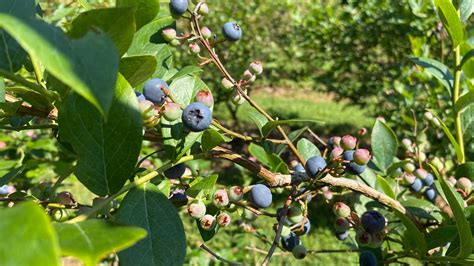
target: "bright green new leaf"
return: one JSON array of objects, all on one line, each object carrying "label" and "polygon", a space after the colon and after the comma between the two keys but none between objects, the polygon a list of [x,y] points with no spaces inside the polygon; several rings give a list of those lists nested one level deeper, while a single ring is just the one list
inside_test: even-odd
[{"label": "bright green new leaf", "polygon": [[396,155],[398,147],[398,141],[395,134],[392,129],[382,122],[377,120],[372,130],[371,139],[371,144],[373,157],[373,161],[381,170],[385,172],[392,163]]},{"label": "bright green new leaf", "polygon": [[186,191],[187,195],[191,197],[195,197],[203,190],[208,190],[213,189],[216,183],[218,178],[217,174],[206,177],[200,177],[196,179],[190,184],[190,188]]},{"label": "bright green new leaf", "polygon": [[103,196],[116,193],[133,174],[135,170],[135,166],[141,148],[142,128],[142,121],[134,91],[122,76],[119,76],[110,114],[104,119],[96,109],[76,94],[69,95],[59,113],[59,126],[61,140],[70,143],[77,155],[78,161],[75,174],[86,187],[97,195]]},{"label": "bright green new leaf", "polygon": [[149,183],[142,186],[135,188],[128,192],[121,204],[116,216],[117,222],[140,227],[146,230],[148,234],[146,238],[140,241],[135,245],[119,253],[120,264],[124,266],[133,265],[183,265],[186,252],[186,242],[184,228],[179,216],[175,208],[164,194],[158,190],[155,185]]},{"label": "bright green new leaf", "polygon": [[24,202],[12,208],[0,209],[0,231],[3,232],[0,244],[0,264],[5,266],[28,265],[34,265],[51,266],[60,265],[60,254],[58,240],[49,218],[43,209],[33,202]]},{"label": "bright green new leaf", "polygon": [[201,145],[204,152],[208,152],[209,151],[213,148],[217,146],[226,142],[226,139],[217,131],[211,128],[203,132],[202,138]]},{"label": "bright green new leaf", "polygon": [[307,160],[314,156],[321,156],[321,154],[319,150],[316,145],[315,146],[312,142],[305,138],[301,138],[297,143],[297,149],[306,161]]},{"label": "bright green new leaf", "polygon": [[451,91],[453,86],[453,77],[448,67],[442,63],[436,60],[427,58],[419,57],[409,57],[414,63],[424,68],[426,72],[432,75],[441,82],[443,86],[447,89],[448,94],[451,95]]},{"label": "bright green new leaf", "polygon": [[466,22],[472,14],[474,11],[474,0],[460,0],[460,8],[459,6],[461,20],[464,22]]},{"label": "bright green new leaf", "polygon": [[137,56],[125,57],[120,60],[120,65],[119,70],[121,74],[122,74],[132,87],[135,87],[142,83],[146,81],[152,76],[156,69],[157,62],[154,56],[146,55],[142,56]]},{"label": "bright green new leaf", "polygon": [[130,226],[119,226],[108,223],[103,220],[87,220],[82,222],[70,224],[68,223],[55,223],[54,227],[58,236],[62,255],[67,256],[73,256],[78,258],[87,266],[91,266],[98,265],[101,259],[111,253],[117,252],[135,244],[136,242],[145,237],[147,233],[144,229]]},{"label": "bright green new leaf", "polygon": [[464,38],[464,34],[463,27],[462,23],[456,9],[450,0],[434,0],[434,3],[437,10],[440,18],[447,30],[451,38],[453,43],[453,47],[457,46],[461,43]]}]

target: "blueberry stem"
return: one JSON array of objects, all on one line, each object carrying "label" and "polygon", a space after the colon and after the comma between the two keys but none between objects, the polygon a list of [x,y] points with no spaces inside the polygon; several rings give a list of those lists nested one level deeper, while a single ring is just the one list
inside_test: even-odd
[{"label": "blueberry stem", "polygon": [[203,243],[200,246],[200,248],[204,250],[213,256],[218,260],[228,264],[231,265],[235,266],[237,265],[241,265],[241,264],[234,262],[228,260],[219,255],[208,247]]}]

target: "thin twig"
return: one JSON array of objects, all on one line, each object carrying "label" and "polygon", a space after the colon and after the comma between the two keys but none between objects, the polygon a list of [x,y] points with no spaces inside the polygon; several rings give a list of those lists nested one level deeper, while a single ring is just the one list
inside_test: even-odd
[{"label": "thin twig", "polygon": [[234,262],[228,260],[219,255],[213,251],[203,243],[200,246],[200,248],[206,251],[210,254],[214,256],[217,260],[221,261],[230,265],[241,265],[241,264]]}]

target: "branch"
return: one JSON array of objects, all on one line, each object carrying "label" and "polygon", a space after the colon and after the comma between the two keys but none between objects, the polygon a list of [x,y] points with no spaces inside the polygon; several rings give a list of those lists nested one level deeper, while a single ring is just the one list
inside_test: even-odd
[{"label": "branch", "polygon": [[217,260],[221,261],[230,265],[241,265],[241,264],[234,262],[228,260],[222,257],[213,251],[203,243],[200,246],[200,248],[206,251],[216,258]]}]

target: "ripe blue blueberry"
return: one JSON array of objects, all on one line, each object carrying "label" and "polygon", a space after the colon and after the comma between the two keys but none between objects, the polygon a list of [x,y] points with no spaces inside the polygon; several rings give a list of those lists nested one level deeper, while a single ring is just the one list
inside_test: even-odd
[{"label": "ripe blue blueberry", "polygon": [[195,132],[199,132],[204,130],[208,128],[212,121],[212,113],[210,109],[205,105],[199,102],[195,102],[190,104],[183,110],[182,117],[183,124],[191,131]]},{"label": "ripe blue blueberry", "polygon": [[167,89],[169,88],[167,83],[160,79],[156,78],[150,80],[145,83],[144,87],[144,91],[143,93],[146,99],[154,103],[155,104],[157,104],[162,105],[165,100],[166,96],[162,89],[163,88]]},{"label": "ripe blue blueberry", "polygon": [[262,184],[256,184],[258,185],[254,185],[250,191],[250,200],[253,205],[258,208],[265,208],[270,206],[272,202],[272,194],[269,188],[266,186]]},{"label": "ripe blue blueberry", "polygon": [[306,171],[309,177],[313,177],[320,173],[327,165],[325,159],[320,156],[314,156],[307,160],[306,165]]},{"label": "ripe blue blueberry", "polygon": [[335,234],[336,238],[341,241],[345,240],[349,235],[349,232],[347,231],[341,232],[337,232],[336,230]]},{"label": "ripe blue blueberry", "polygon": [[297,245],[301,245],[302,243],[299,237],[299,236],[292,232],[289,236],[285,237],[282,237],[281,240],[282,247],[286,250],[291,252]]},{"label": "ripe blue blueberry", "polygon": [[377,266],[378,264],[377,259],[373,252],[369,251],[362,251],[360,254],[359,261],[359,265],[362,266]]},{"label": "ripe blue blueberry", "polygon": [[383,215],[377,211],[373,210],[369,210],[371,211],[367,211],[361,216],[360,220],[363,227],[367,232],[371,234],[380,232],[384,230],[385,226],[385,219]]},{"label": "ripe blue blueberry", "polygon": [[298,172],[305,172],[305,170],[303,166],[301,165],[303,164],[298,163],[293,169],[293,171]]},{"label": "ripe blue blueberry", "polygon": [[170,10],[173,15],[180,16],[184,14],[187,10],[188,6],[188,0],[171,0],[169,6],[170,4]]},{"label": "ripe blue blueberry", "polygon": [[302,245],[298,245],[294,247],[292,251],[293,255],[296,259],[302,259],[307,256],[307,252],[306,248]]},{"label": "ripe blue blueberry", "polygon": [[230,41],[235,42],[241,39],[242,35],[242,31],[240,27],[237,23],[233,22],[228,22],[224,24],[222,31],[225,38]]},{"label": "ripe blue blueberry", "polygon": [[177,191],[173,191],[172,194],[169,199],[176,207],[180,207],[186,205],[188,202],[187,196],[184,190],[175,190]]},{"label": "ripe blue blueberry", "polygon": [[164,174],[167,178],[172,179],[177,179],[182,177],[186,170],[186,166],[182,163],[177,165],[176,165],[164,171]]},{"label": "ripe blue blueberry", "polygon": [[426,177],[424,177],[426,178],[422,180],[423,184],[427,186],[431,186],[432,185],[434,181],[434,177],[431,173],[427,173]]},{"label": "ripe blue blueberry", "polygon": [[366,165],[360,165],[355,162],[351,162],[347,164],[348,169],[347,167],[348,172],[354,175],[358,175],[364,172],[366,168]]},{"label": "ripe blue blueberry", "polygon": [[137,99],[139,102],[142,101],[146,100],[145,96],[140,92],[139,91],[135,91],[135,96],[136,94]]},{"label": "ripe blue blueberry", "polygon": [[411,191],[415,193],[420,191],[423,185],[422,181],[421,180],[417,178],[418,179],[415,179],[413,183],[409,185],[410,191]]},{"label": "ripe blue blueberry", "polygon": [[426,199],[432,202],[434,202],[436,198],[437,194],[436,190],[433,188],[430,187],[428,188],[424,191],[424,195]]},{"label": "ripe blue blueberry", "polygon": [[354,154],[355,150],[348,150],[343,153],[342,158],[345,161],[352,161],[354,158]]}]

